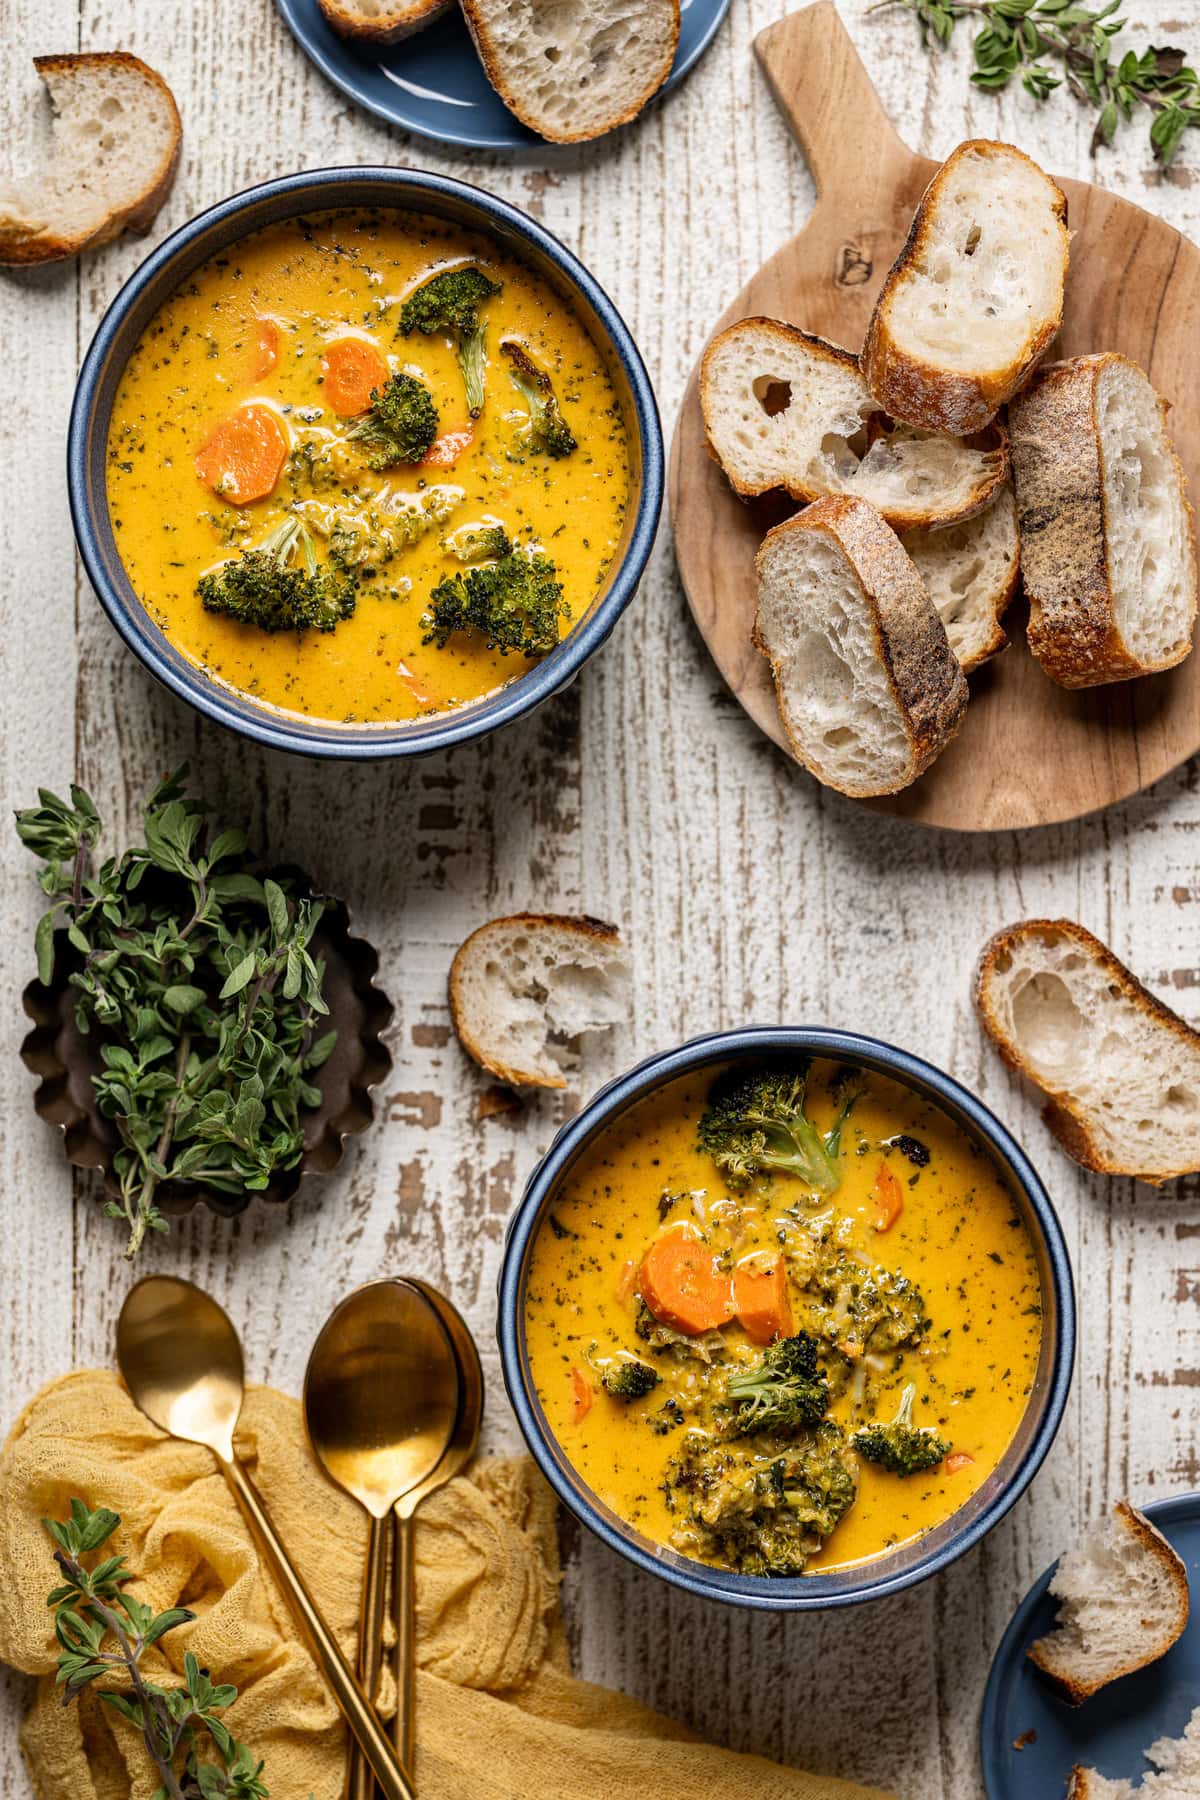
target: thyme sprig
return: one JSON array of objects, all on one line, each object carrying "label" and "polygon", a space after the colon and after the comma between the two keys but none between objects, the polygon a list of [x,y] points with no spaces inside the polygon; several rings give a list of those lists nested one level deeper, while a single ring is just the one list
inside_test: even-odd
[{"label": "thyme sprig", "polygon": [[[235,1739],[219,1716],[238,1698],[236,1686],[213,1683],[192,1652],[184,1654],[184,1686],[166,1688],[149,1678],[142,1666],[145,1653],[171,1631],[197,1616],[181,1606],[157,1614],[125,1590],[133,1578],[122,1555],[107,1555],[89,1570],[83,1560],[104,1547],[120,1523],[119,1515],[106,1508],[91,1510],[79,1498],[72,1498],[68,1520],[42,1520],[57,1547],[53,1555],[65,1580],[48,1595],[59,1647],[56,1680],[66,1706],[87,1686],[101,1677],[121,1677],[123,1689],[97,1689],[98,1698],[141,1732],[144,1747],[162,1780],[152,1800],[269,1800],[269,1790],[261,1778],[264,1764]],[[219,1761],[208,1758],[211,1746]]]},{"label": "thyme sprig", "polygon": [[332,1053],[336,1032],[315,1036],[316,1020],[329,1010],[322,996],[323,964],[309,949],[324,908],[299,876],[259,877],[240,830],[209,831],[201,804],[184,796],[185,765],[152,792],[144,811],[144,843],[92,868],[102,821],[89,795],[73,785],[69,802],[42,788],[38,806],[16,814],[18,836],[44,863],[38,879],[52,903],[36,929],[38,975],[47,983],[54,969],[56,932],[63,927],[76,959],[68,979],[77,992],[76,1016],[80,1032],[97,1031],[101,1069],[92,1079],[100,1112],[114,1123],[121,1142],[113,1161],[121,1199],[107,1202],[106,1212],[128,1225],[127,1257],[135,1255],[147,1232],[169,1229],[155,1199],[162,1182],[184,1182],[229,1194],[265,1189],[276,1172],[296,1165],[304,1149],[301,1110],[321,1102],[310,1076]]},{"label": "thyme sprig", "polygon": [[1140,56],[1131,49],[1118,57],[1112,44],[1126,23],[1117,13],[1123,0],[1111,0],[1096,10],[1068,0],[876,0],[868,12],[899,5],[916,16],[923,43],[947,46],[960,19],[980,21],[974,41],[973,84],[990,92],[1005,88],[1015,76],[1034,99],[1044,100],[1061,85],[1098,111],[1091,143],[1092,153],[1113,142],[1120,124],[1144,106],[1150,114],[1149,138],[1156,160],[1169,167],[1187,130],[1200,125],[1200,79],[1188,63],[1184,49],[1149,46]]}]

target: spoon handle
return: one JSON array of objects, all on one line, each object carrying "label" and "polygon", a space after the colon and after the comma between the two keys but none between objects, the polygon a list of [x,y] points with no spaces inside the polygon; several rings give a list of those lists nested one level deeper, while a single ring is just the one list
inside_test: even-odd
[{"label": "spoon handle", "polygon": [[254,1487],[238,1462],[220,1457],[221,1468],[265,1560],[282,1591],[331,1688],[338,1705],[363,1752],[387,1800],[415,1800],[413,1788],[371,1706],[324,1619],[291,1562]]},{"label": "spoon handle", "polygon": [[[385,1604],[385,1579],[387,1538],[386,1519],[380,1519],[370,1514],[359,1628],[358,1673],[363,1690],[374,1705],[382,1660],[382,1639]],[[371,1770],[358,1745],[352,1745],[348,1767],[347,1800],[373,1800],[375,1785]]]},{"label": "spoon handle", "polygon": [[394,1528],[393,1575],[393,1608],[396,1637],[396,1667],[397,1701],[393,1725],[393,1737],[397,1752],[405,1767],[414,1767],[415,1737],[415,1681],[416,1659],[414,1598],[415,1580],[414,1542],[414,1511],[402,1511],[398,1505],[393,1511]]}]

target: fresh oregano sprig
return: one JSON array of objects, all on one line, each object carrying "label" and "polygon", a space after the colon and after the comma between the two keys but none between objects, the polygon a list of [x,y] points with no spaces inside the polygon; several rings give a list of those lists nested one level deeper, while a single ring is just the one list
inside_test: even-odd
[{"label": "fresh oregano sprig", "polygon": [[[133,1578],[122,1555],[107,1555],[89,1570],[83,1560],[103,1548],[121,1522],[118,1514],[106,1508],[92,1509],[73,1497],[68,1520],[42,1520],[57,1547],[54,1556],[64,1579],[48,1596],[60,1650],[56,1678],[65,1706],[97,1678],[115,1676],[122,1679],[122,1689],[97,1689],[99,1700],[140,1730],[146,1751],[162,1780],[152,1800],[268,1800],[269,1790],[261,1778],[264,1764],[234,1738],[219,1716],[238,1696],[234,1685],[214,1684],[191,1651],[184,1655],[184,1686],[166,1688],[150,1679],[141,1666],[145,1652],[172,1630],[197,1616],[187,1608],[175,1607],[157,1615],[125,1590]],[[209,1747],[216,1751],[217,1762],[208,1757]]]},{"label": "fresh oregano sprig", "polygon": [[1112,0],[1095,10],[1064,0],[876,0],[868,12],[900,4],[916,16],[924,44],[948,45],[959,19],[979,21],[974,43],[973,84],[988,91],[1001,90],[1016,76],[1030,96],[1042,101],[1061,85],[1098,111],[1090,148],[1111,144],[1121,123],[1143,107],[1150,113],[1149,137],[1155,158],[1165,167],[1171,163],[1187,129],[1200,125],[1200,80],[1181,49],[1149,46],[1140,56],[1131,50],[1118,57],[1112,44],[1126,23],[1117,13],[1123,0]]},{"label": "fresh oregano sprig", "polygon": [[70,803],[42,788],[38,806],[15,815],[20,840],[44,862],[39,881],[52,903],[35,933],[39,976],[49,982],[54,969],[56,932],[63,927],[78,960],[70,975],[79,1029],[97,1034],[101,1070],[93,1077],[99,1110],[114,1123],[121,1141],[113,1162],[121,1197],[105,1210],[128,1225],[127,1256],[135,1255],[147,1231],[169,1229],[155,1199],[161,1182],[185,1182],[227,1194],[266,1188],[275,1172],[295,1166],[304,1150],[300,1111],[320,1104],[320,1091],[309,1078],[334,1049],[336,1032],[315,1035],[315,1023],[329,1010],[322,996],[324,966],[309,950],[323,907],[300,877],[260,878],[240,830],[208,831],[202,806],[184,795],[185,765],[153,792],[144,809],[144,844],[92,867],[102,822],[89,795],[72,786]]}]

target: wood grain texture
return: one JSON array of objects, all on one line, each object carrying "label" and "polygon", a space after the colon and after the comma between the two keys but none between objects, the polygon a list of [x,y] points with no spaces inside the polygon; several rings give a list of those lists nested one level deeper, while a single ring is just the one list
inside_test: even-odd
[{"label": "wood grain texture", "polygon": [[[975,1724],[988,1660],[1018,1596],[1071,1532],[1118,1492],[1142,1499],[1200,1486],[1200,1181],[1152,1191],[1083,1175],[1064,1159],[980,1035],[968,1003],[971,966],[990,931],[1019,916],[1071,914],[1096,931],[1195,1024],[1200,1017],[1200,766],[1196,761],[1104,814],[1027,834],[937,835],[823,793],[767,741],[728,693],[687,612],[665,531],[630,615],[572,690],[500,739],[405,769],[335,769],[262,753],[192,717],[128,659],[75,568],[63,478],[63,437],[75,370],[100,313],[147,247],[130,239],[74,265],[0,278],[8,395],[0,468],[6,682],[0,741],[5,804],[80,775],[119,836],[152,778],[187,754],[217,806],[344,893],[380,950],[396,1009],[394,1076],[378,1122],[340,1174],[293,1204],[222,1224],[200,1210],[151,1247],[145,1263],[207,1284],[241,1326],[251,1374],[296,1393],[319,1318],[352,1284],[408,1270],[446,1288],[479,1334],[489,1386],[488,1443],[517,1442],[498,1383],[493,1300],[505,1216],[573,1096],[479,1121],[482,1078],[450,1038],[445,982],[454,947],[483,918],[528,907],[590,912],[621,921],[633,945],[638,1002],[629,1026],[593,1049],[579,1096],[640,1056],[703,1030],[752,1020],[837,1023],[910,1045],[977,1089],[1026,1143],[1062,1213],[1080,1287],[1080,1360],[1064,1431],[1033,1489],[985,1544],[943,1578],[885,1605],[818,1620],[748,1618],[665,1592],[590,1541],[574,1541],[567,1589],[572,1638],[584,1674],[625,1688],[725,1742],[891,1786],[906,1800],[980,1800]],[[752,55],[753,37],[788,11],[787,0],[737,0],[710,54],[670,100],[614,139],[575,151],[469,158],[410,140],[351,108],[310,69],[266,0],[189,7],[142,0],[18,0],[0,10],[0,122],[7,155],[37,114],[34,52],[125,46],[165,73],[180,100],[185,134],[181,176],[152,240],[235,188],[302,166],[377,160],[414,163],[474,180],[533,211],[592,267],[631,325],[653,373],[668,430],[713,319],[812,210],[813,185]],[[5,920],[0,1058],[2,1285],[8,1348],[0,1370],[0,1423],[7,1428],[36,1386],[73,1365],[109,1362],[115,1316],[132,1277],[89,1183],[72,1184],[16,1056],[38,899],[29,859],[10,841],[0,855]],[[1090,116],[1062,96],[1042,110],[1017,93],[997,101],[970,88],[967,45],[927,60],[905,16],[865,16],[856,1],[842,15],[903,140],[939,157],[965,134],[1007,137],[1051,167],[1087,177]],[[1174,181],[1152,175],[1141,127],[1130,127],[1097,169],[1105,186],[1200,237],[1200,150],[1188,143]],[[1134,1],[1132,42],[1200,42],[1198,0]],[[9,1677],[0,1702],[0,1796],[29,1800],[15,1740],[24,1684]]]},{"label": "wood grain texture", "polygon": [[[937,164],[908,150],[891,124],[832,1],[822,0],[765,29],[754,45],[773,95],[805,152],[819,197],[802,231],[774,254],[724,311],[713,330],[754,314],[780,318],[857,352],[880,287],[906,236],[914,209]],[[1162,676],[1071,693],[1049,680],[1025,649],[1022,630],[1008,621],[1014,644],[972,679],[972,704],[953,744],[916,784],[873,805],[926,823],[965,831],[1043,825],[1079,816],[1135,792],[1171,770],[1200,747],[1200,657]],[[1050,354],[1062,357],[1116,348],[1141,365],[1173,406],[1172,433],[1193,492],[1200,492],[1200,415],[1189,402],[1200,313],[1200,250],[1167,223],[1092,184],[1064,178],[1072,237],[1065,321]],[[707,450],[695,375],[687,391],[671,453],[671,507],[679,567],[694,615],[718,666],[753,720],[786,750],[768,666],[751,641],[756,589],[753,557],[764,530],[781,513],[739,501]]]}]

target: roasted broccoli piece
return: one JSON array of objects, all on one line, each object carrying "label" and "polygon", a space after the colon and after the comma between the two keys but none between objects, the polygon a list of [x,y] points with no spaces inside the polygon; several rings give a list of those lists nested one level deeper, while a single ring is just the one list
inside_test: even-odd
[{"label": "roasted broccoli piece", "polygon": [[627,1400],[642,1398],[660,1383],[661,1376],[647,1364],[637,1359],[612,1361],[601,1373],[601,1384],[611,1397]]},{"label": "roasted broccoli piece", "polygon": [[884,1353],[918,1342],[929,1328],[922,1295],[907,1276],[859,1260],[840,1247],[832,1247],[830,1253],[817,1263],[805,1286],[818,1297],[812,1308],[810,1324],[849,1361],[858,1361],[866,1352]]},{"label": "roasted broccoli piece", "polygon": [[373,393],[371,408],[350,427],[346,435],[367,445],[371,451],[367,461],[372,469],[381,470],[400,464],[420,463],[430,449],[438,433],[438,412],[428,389],[413,376],[400,372],[390,377],[382,390]]},{"label": "roasted broccoli piece", "polygon": [[503,526],[498,524],[477,526],[465,526],[443,539],[443,547],[461,563],[468,565],[500,560],[512,554],[513,547]]},{"label": "roasted broccoli piece", "polygon": [[543,454],[554,459],[566,457],[577,448],[577,441],[563,419],[549,375],[536,364],[520,344],[512,340],[503,340],[500,347],[510,364],[510,379],[528,407],[528,421],[519,434],[518,444],[523,451]]},{"label": "roasted broccoli piece", "polygon": [[445,334],[455,339],[471,418],[479,417],[484,403],[485,345],[486,326],[479,316],[479,307],[485,300],[499,293],[502,288],[473,266],[444,271],[423,284],[402,304],[398,329],[406,338],[415,330],[425,335]]},{"label": "roasted broccoli piece", "polygon": [[952,1448],[949,1442],[940,1438],[932,1427],[917,1427],[911,1422],[916,1383],[909,1383],[904,1388],[898,1409],[892,1420],[881,1423],[877,1421],[855,1433],[853,1443],[860,1456],[897,1475],[904,1476],[926,1471],[942,1461]]},{"label": "roasted broccoli piece", "polygon": [[668,1466],[668,1497],[677,1510],[681,1504],[685,1517],[672,1534],[673,1545],[685,1553],[699,1554],[743,1573],[773,1576],[799,1575],[853,1503],[857,1489],[857,1474],[842,1430],[828,1419],[770,1462],[689,1431],[678,1457]]},{"label": "roasted broccoli piece", "polygon": [[817,1366],[818,1340],[803,1331],[769,1346],[756,1366],[737,1370],[728,1377],[727,1394],[735,1409],[735,1431],[741,1437],[763,1432],[789,1435],[818,1423],[828,1409],[830,1397],[829,1382]]},{"label": "roasted broccoli piece", "polygon": [[864,1091],[861,1071],[847,1064],[838,1071],[833,1084],[833,1094],[838,1106],[833,1125],[825,1135],[824,1141],[826,1150],[831,1158],[836,1159],[840,1153],[842,1132],[851,1112]]},{"label": "roasted broccoli piece", "polygon": [[433,591],[423,622],[425,633],[423,641],[443,648],[453,632],[475,631],[485,638],[488,648],[521,653],[530,659],[545,655],[559,643],[559,619],[571,616],[553,562],[541,555],[513,552],[503,558],[443,580]]},{"label": "roasted broccoli piece", "polygon": [[310,535],[298,519],[289,515],[257,545],[201,577],[197,588],[205,609],[269,632],[314,630],[329,632],[355,611],[357,586],[354,576],[318,563]]},{"label": "roasted broccoli piece", "polygon": [[749,1072],[734,1066],[713,1083],[699,1127],[699,1147],[711,1155],[732,1189],[744,1189],[759,1174],[776,1171],[794,1175],[821,1194],[833,1193],[840,1184],[840,1174],[828,1146],[806,1116],[804,1106],[808,1074],[807,1062]]}]

